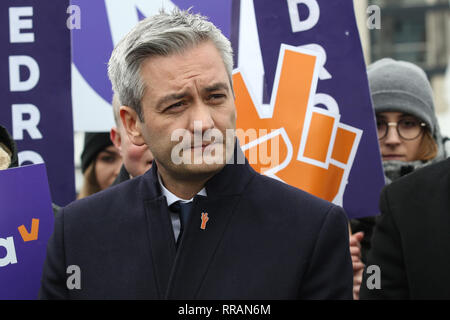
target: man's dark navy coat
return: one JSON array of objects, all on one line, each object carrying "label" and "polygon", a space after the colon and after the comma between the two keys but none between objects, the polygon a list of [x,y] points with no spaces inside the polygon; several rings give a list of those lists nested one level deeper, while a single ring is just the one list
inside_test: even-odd
[{"label": "man's dark navy coat", "polygon": [[[177,250],[165,196],[161,196],[156,165],[143,176],[127,181],[87,198],[74,202],[61,210],[56,217],[54,233],[49,241],[40,294],[41,299],[297,299],[351,299],[353,277],[346,216],[341,208],[283,183],[257,173],[246,164],[229,164],[206,183],[207,198],[196,195],[189,222]],[[70,265],[79,266],[81,273],[81,289],[68,290],[66,282],[73,273],[65,273]],[[207,212],[209,217],[205,230],[200,229],[202,212]]]},{"label": "man's dark navy coat", "polygon": [[[387,299],[396,300],[413,299],[417,300],[432,299],[450,299],[450,158],[443,161],[424,167],[395,181],[384,188],[381,194],[380,203],[381,214],[373,232],[372,241],[372,247],[368,255],[368,260],[360,291],[360,299]],[[371,265],[379,266],[379,288],[368,288],[367,283],[375,285],[376,273],[366,269]]]}]

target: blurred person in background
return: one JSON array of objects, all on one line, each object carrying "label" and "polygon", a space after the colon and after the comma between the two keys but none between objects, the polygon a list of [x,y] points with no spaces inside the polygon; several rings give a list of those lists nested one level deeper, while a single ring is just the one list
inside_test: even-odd
[{"label": "blurred person in background", "polygon": [[89,133],[89,132],[85,134],[84,148],[81,157],[82,172],[84,179],[80,192],[77,198],[80,199],[86,197],[109,187],[114,181],[118,175],[122,162],[122,158],[118,150],[111,141],[109,132],[103,132]]},{"label": "blurred person in background", "polygon": [[[389,184],[397,179],[425,166],[444,160],[447,156],[444,145],[445,140],[441,134],[435,112],[432,89],[425,72],[417,66],[409,62],[395,60],[388,58],[384,58],[373,63],[367,67],[369,84],[376,120],[377,130],[386,184]],[[353,233],[350,246],[354,265],[354,298],[358,298],[364,265],[367,260],[367,254],[371,247],[371,238],[374,227],[378,222],[378,216],[351,220],[351,229]]]},{"label": "blurred person in background", "polygon": [[141,175],[151,168],[153,160],[153,156],[147,145],[145,144],[141,146],[134,145],[130,140],[122,123],[120,116],[120,110],[121,104],[116,94],[113,97],[112,103],[114,118],[116,126],[110,129],[110,137],[116,148],[118,149],[123,161],[119,174],[113,183],[114,186],[119,183]]},{"label": "blurred person in background", "polygon": [[18,158],[16,145],[14,141],[8,132],[4,127],[0,125],[0,170],[4,170],[10,168],[18,166]]}]

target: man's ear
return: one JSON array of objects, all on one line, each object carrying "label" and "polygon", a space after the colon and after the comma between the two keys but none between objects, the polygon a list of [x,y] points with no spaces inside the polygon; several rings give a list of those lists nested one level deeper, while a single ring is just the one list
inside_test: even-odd
[{"label": "man's ear", "polygon": [[136,145],[140,146],[146,144],[142,134],[142,124],[140,120],[138,115],[135,110],[127,106],[121,106],[119,112],[123,127],[124,127],[131,142]]},{"label": "man's ear", "polygon": [[119,149],[121,152],[121,138],[119,130],[118,131],[117,127],[112,127],[110,131],[110,138],[113,143],[117,149]]}]

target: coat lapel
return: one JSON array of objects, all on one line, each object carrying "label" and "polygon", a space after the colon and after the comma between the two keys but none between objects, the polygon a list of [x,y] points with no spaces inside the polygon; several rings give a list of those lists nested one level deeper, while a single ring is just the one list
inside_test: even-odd
[{"label": "coat lapel", "polygon": [[[196,196],[188,224],[185,229],[177,250],[175,245],[174,234],[166,199],[161,193],[157,176],[157,166],[153,164],[152,169],[145,174],[143,192],[146,196],[144,201],[149,233],[149,238],[156,280],[160,297],[171,299],[193,299],[197,296],[209,267],[228,227],[237,208],[239,201],[244,190],[256,173],[249,165],[237,143],[236,143],[233,163],[227,165],[218,173],[206,183],[207,198],[202,196]],[[202,230],[202,213],[208,213],[208,220]]]},{"label": "coat lapel", "polygon": [[[196,299],[209,267],[216,253],[237,209],[241,196],[248,184],[255,175],[255,171],[251,168],[245,159],[240,148],[236,146],[235,151],[234,164],[228,164],[218,173],[206,183],[207,198],[202,196],[196,196],[187,228],[184,233],[178,248],[173,269],[170,278],[166,299]],[[208,219],[203,230],[201,227],[202,223],[202,213],[208,213]],[[237,159],[244,159],[245,163],[238,164]]]},{"label": "coat lapel", "polygon": [[169,216],[169,214],[165,197],[161,196],[161,197],[146,202],[146,212],[149,228],[149,237],[152,254],[153,265],[158,285],[158,289],[161,299],[165,296],[170,275],[174,262],[176,249],[173,230]]},{"label": "coat lapel", "polygon": [[160,298],[164,298],[167,288],[169,279],[175,258],[176,249],[175,245],[174,234],[166,199],[161,193],[156,174],[156,164],[152,168],[145,176],[144,193],[146,196],[144,202],[145,212],[148,225],[148,234],[151,251],[153,267],[155,274],[156,281]]},{"label": "coat lapel", "polygon": [[[212,199],[199,196],[195,199],[187,228],[183,234],[177,253],[171,277],[167,294],[167,299],[195,299],[196,295],[200,288],[204,277],[218,247],[226,231],[239,200],[241,196],[225,196],[220,198]],[[205,229],[201,229],[202,221],[202,213],[208,213],[208,220],[205,225]]]}]

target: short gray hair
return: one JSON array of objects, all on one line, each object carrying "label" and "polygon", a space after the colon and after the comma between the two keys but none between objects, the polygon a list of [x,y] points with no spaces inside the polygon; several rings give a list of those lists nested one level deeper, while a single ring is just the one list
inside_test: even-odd
[{"label": "short gray hair", "polygon": [[108,66],[108,75],[112,84],[113,90],[118,96],[121,103],[134,109],[142,122],[143,118],[141,101],[145,91],[145,87],[140,76],[140,68],[143,61],[152,56],[167,56],[177,53],[181,53],[204,42],[211,41],[219,51],[226,69],[231,85],[233,64],[233,52],[230,42],[215,25],[208,21],[206,17],[186,11],[175,9],[171,13],[167,13],[162,10],[159,14],[146,18],[137,24],[117,45],[113,51]]}]

